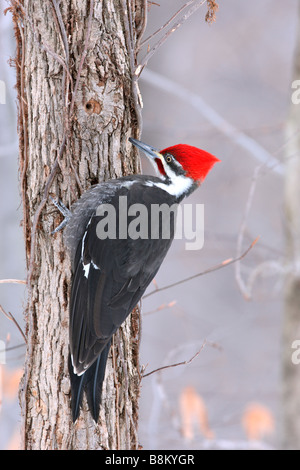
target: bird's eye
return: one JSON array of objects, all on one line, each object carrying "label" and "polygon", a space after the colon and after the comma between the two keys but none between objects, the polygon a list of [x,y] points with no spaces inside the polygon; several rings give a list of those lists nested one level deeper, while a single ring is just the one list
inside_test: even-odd
[{"label": "bird's eye", "polygon": [[171,163],[172,160],[172,156],[171,155],[167,155],[166,157],[166,161],[167,163]]}]

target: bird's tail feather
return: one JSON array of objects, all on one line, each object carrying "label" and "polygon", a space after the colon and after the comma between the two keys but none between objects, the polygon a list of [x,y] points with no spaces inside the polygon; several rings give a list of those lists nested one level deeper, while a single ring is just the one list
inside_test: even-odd
[{"label": "bird's tail feather", "polygon": [[82,401],[84,387],[85,379],[85,374],[80,376],[76,375],[73,371],[73,367],[70,353],[69,355],[68,364],[71,383],[71,401],[72,419],[74,423],[77,419],[79,414],[80,408]]},{"label": "bird's tail feather", "polygon": [[111,342],[109,341],[95,363],[93,365],[95,369],[89,368],[85,374],[87,375],[86,388],[86,392],[88,404],[93,418],[96,423],[98,422],[100,406],[101,402],[102,390],[103,381],[104,381],[106,365]]},{"label": "bird's tail feather", "polygon": [[84,389],[85,390],[90,411],[95,422],[98,422],[102,391],[102,387],[105,374],[106,364],[111,342],[109,341],[97,359],[89,368],[85,373],[78,377],[73,371],[73,368],[70,356],[69,357],[69,370],[71,381],[71,406],[73,423],[77,420],[82,402]]}]

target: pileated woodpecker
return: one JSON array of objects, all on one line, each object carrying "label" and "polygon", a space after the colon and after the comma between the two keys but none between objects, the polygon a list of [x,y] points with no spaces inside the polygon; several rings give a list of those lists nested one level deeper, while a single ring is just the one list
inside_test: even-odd
[{"label": "pileated woodpecker", "polygon": [[120,178],[96,185],[84,193],[80,199],[73,205],[71,211],[61,204],[55,203],[66,219],[55,231],[67,225],[65,232],[65,241],[70,251],[72,262],[72,281],[70,305],[70,347],[69,368],[71,380],[71,397],[72,416],[74,423],[78,417],[84,389],[94,422],[98,421],[103,383],[107,359],[113,335],[137,304],[149,284],[156,274],[172,242],[174,231],[171,226],[169,238],[163,237],[161,228],[157,237],[151,237],[151,218],[149,217],[148,237],[141,238],[124,236],[100,237],[96,227],[101,219],[97,209],[103,204],[118,207],[121,195],[127,197],[127,207],[141,203],[150,211],[152,205],[166,204],[170,206],[180,202],[200,185],[218,159],[206,151],[187,145],[176,145],[160,151],[130,137],[130,142],[144,152],[155,164],[159,177],[143,175],[134,175]]}]

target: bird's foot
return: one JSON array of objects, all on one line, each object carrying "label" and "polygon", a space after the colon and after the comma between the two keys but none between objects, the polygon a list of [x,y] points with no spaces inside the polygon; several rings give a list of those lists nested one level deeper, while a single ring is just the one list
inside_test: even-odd
[{"label": "bird's foot", "polygon": [[52,235],[56,233],[65,227],[69,221],[72,213],[71,212],[60,200],[57,201],[50,196],[49,197],[52,202],[64,217],[64,219],[55,230],[51,232]]}]

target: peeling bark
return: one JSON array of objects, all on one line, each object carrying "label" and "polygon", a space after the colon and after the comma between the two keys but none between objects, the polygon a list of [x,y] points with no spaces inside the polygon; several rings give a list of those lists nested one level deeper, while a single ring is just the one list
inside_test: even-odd
[{"label": "peeling bark", "polygon": [[77,423],[72,424],[70,410],[70,385],[67,367],[68,347],[68,308],[70,285],[70,261],[60,232],[52,237],[51,232],[62,219],[47,197],[48,192],[69,206],[92,184],[125,175],[140,172],[140,164],[136,152],[128,142],[129,135],[139,138],[137,104],[134,100],[132,90],[132,65],[126,25],[127,18],[132,18],[131,39],[133,46],[137,43],[145,21],[144,2],[140,0],[129,2],[132,7],[129,16],[122,0],[84,1],[61,2],[24,0],[22,4],[12,1],[12,8],[17,44],[16,68],[19,105],[20,175],[24,214],[23,222],[25,238],[27,265],[29,273],[26,318],[28,343],[24,375],[20,392],[23,426],[24,449],[122,449],[138,447],[137,431],[139,386],[138,356],[139,336],[139,313],[137,308],[115,336],[108,362],[99,422],[96,426],[89,414],[86,402]]}]

